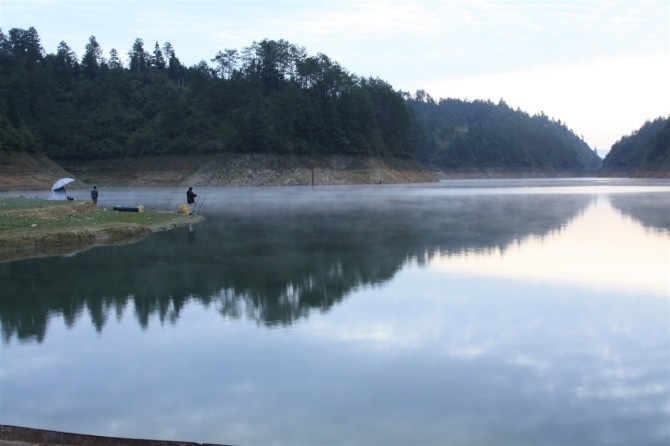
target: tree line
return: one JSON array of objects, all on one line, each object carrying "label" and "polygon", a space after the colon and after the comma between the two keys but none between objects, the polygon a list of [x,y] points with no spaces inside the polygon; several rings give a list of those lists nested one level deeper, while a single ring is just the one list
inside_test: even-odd
[{"label": "tree line", "polygon": [[80,59],[65,42],[61,42],[55,54],[45,54],[36,29],[14,29],[6,35],[0,30],[0,134],[4,150],[39,150],[55,159],[85,159],[182,153],[257,152],[316,154],[337,153],[412,157],[415,143],[411,139],[411,118],[401,96],[384,80],[355,76],[325,55],[309,56],[303,48],[282,40],[262,40],[241,50],[229,49],[219,51],[211,60],[188,67],[181,63],[171,43],[157,44],[149,52],[141,38],[134,39],[125,64],[116,48],[106,58],[95,37],[91,36]]},{"label": "tree line", "polygon": [[147,45],[137,37],[124,58],[115,48],[106,57],[96,38],[91,35],[81,58],[63,40],[54,54],[45,53],[36,29],[10,29],[6,35],[0,28],[0,150],[37,150],[56,160],[95,159],[171,154],[210,154],[229,152],[259,152],[285,154],[341,154],[408,157],[442,168],[541,168],[560,171],[598,168],[600,160],[591,149],[564,124],[542,115],[530,116],[501,103],[444,99],[437,102],[421,89],[414,94],[396,91],[383,79],[353,75],[325,54],[309,55],[304,48],[283,40],[261,40],[241,49],[221,49],[210,59],[189,67],[183,65],[171,43]]},{"label": "tree line", "polygon": [[562,122],[551,119],[542,113],[532,116],[520,110],[513,110],[501,99],[498,104],[488,101],[466,101],[455,99],[442,99],[437,101],[424,91],[420,90],[414,95],[408,95],[407,99],[423,129],[423,140],[417,151],[417,159],[426,164],[448,169],[514,169],[523,170],[534,169],[560,171],[594,170],[600,167],[601,161],[596,152]]},{"label": "tree line", "polygon": [[670,175],[670,116],[646,121],[640,128],[624,136],[615,143],[603,161],[603,168],[608,172],[629,175],[664,172],[666,176]]}]

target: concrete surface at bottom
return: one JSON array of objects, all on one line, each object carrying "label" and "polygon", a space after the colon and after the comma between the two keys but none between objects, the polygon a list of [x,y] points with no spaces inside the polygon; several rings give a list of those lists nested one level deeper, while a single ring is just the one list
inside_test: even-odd
[{"label": "concrete surface at bottom", "polygon": [[98,446],[225,446],[218,444],[203,444],[191,442],[139,439],[109,437],[81,434],[60,432],[24,427],[5,425],[0,425],[0,446],[89,446],[93,445]]}]

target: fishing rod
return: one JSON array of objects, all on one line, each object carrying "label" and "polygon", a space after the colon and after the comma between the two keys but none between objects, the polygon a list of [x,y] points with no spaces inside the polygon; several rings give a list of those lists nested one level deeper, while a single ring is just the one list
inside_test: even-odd
[{"label": "fishing rod", "polygon": [[208,195],[209,194],[207,194],[200,203],[200,204],[196,213],[199,215],[200,213],[200,211]]}]

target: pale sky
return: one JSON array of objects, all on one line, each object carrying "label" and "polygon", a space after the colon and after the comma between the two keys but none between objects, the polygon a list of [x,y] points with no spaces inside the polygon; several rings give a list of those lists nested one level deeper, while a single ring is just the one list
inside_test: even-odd
[{"label": "pale sky", "polygon": [[670,114],[670,0],[517,0],[353,0],[345,1],[291,0],[187,0],[0,0],[0,26],[5,34],[12,28],[36,27],[46,53],[55,53],[59,43],[64,40],[81,58],[90,36],[95,36],[106,58],[113,47],[125,58],[135,39],[143,38],[147,52],[157,43],[171,42],[180,61],[189,66],[204,60],[209,62],[219,50],[243,48],[263,39],[283,39],[305,48],[310,56],[323,52],[353,74],[363,77],[378,77],[390,83],[397,90],[413,92],[423,88],[436,99],[447,98],[504,100],[511,106],[532,114],[542,112],[563,122],[603,156],[615,141],[639,128],[645,121]]}]

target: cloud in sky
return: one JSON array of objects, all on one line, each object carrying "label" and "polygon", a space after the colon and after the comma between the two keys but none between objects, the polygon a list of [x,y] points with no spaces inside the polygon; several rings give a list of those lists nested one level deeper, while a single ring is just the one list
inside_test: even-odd
[{"label": "cloud in sky", "polygon": [[0,4],[0,25],[5,32],[14,27],[36,27],[46,51],[54,52],[62,39],[81,56],[89,37],[94,34],[106,53],[113,48],[126,55],[136,37],[144,40],[146,49],[170,41],[183,63],[190,65],[213,58],[218,51],[228,48],[240,49],[264,38],[283,39],[306,48],[309,54],[324,53],[358,76],[378,77],[405,91],[426,90],[434,97],[505,100],[512,106],[533,113],[541,111],[564,122],[593,146],[606,150],[623,135],[641,126],[644,121],[670,113],[670,88],[664,79],[670,78],[670,3],[666,0],[590,0],[534,1],[456,0],[378,1],[346,0],[327,2],[300,0],[194,0],[190,1],[126,0],[3,0]]}]

